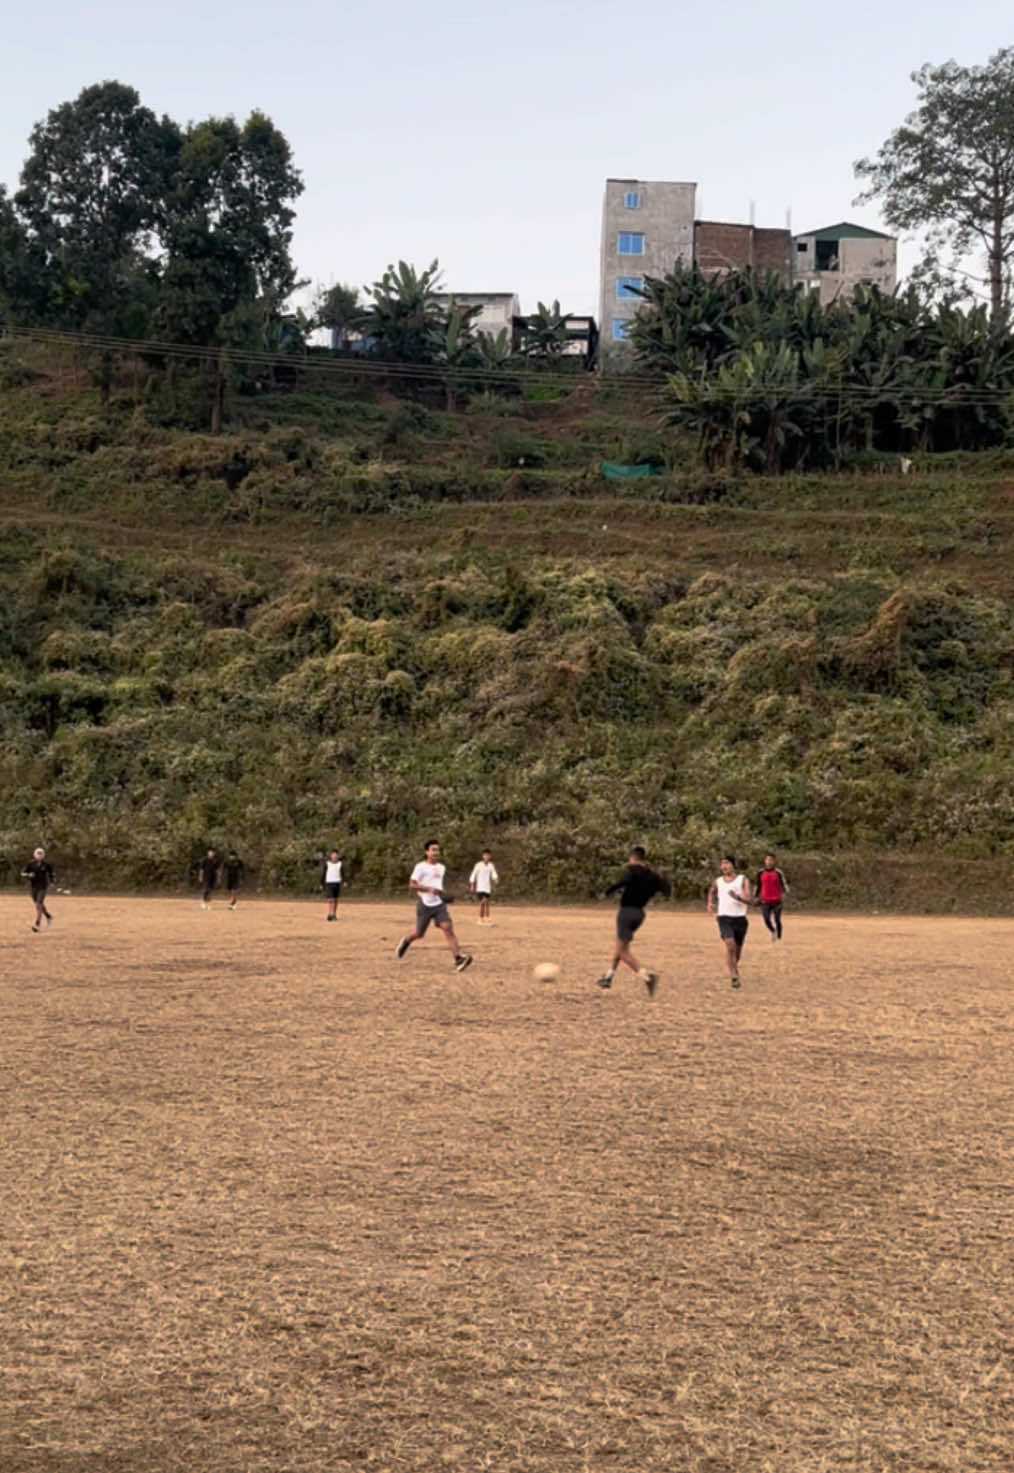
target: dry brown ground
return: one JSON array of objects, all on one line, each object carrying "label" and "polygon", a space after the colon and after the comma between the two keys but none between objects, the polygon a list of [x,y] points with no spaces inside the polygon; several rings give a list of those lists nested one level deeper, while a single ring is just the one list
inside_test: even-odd
[{"label": "dry brown ground", "polygon": [[[0,1460],[4,1473],[252,1473],[258,1470],[448,1470],[452,1473],[599,1473],[1011,1469],[1014,1399],[1011,1264],[1013,923],[789,916],[784,947],[771,946],[754,921],[739,995],[725,983],[711,920],[662,910],[648,919],[642,949],[665,973],[654,1003],[628,979],[606,995],[593,986],[611,933],[609,913],[501,907],[489,931],[459,905],[461,932],[478,954],[473,971],[457,977],[438,943],[418,948],[399,966],[390,954],[410,907],[352,904],[328,927],[320,906],[250,901],[235,916],[183,902],[72,898],[56,899],[53,930],[30,935],[26,899],[0,899],[0,1003],[4,1074]],[[531,981],[530,964],[547,957],[564,963],[556,986]]]}]

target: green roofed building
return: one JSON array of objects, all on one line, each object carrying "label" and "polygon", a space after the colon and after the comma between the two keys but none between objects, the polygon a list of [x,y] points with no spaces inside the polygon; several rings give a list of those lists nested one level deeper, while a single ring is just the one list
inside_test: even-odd
[{"label": "green roofed building", "polygon": [[858,284],[875,285],[885,292],[893,292],[897,284],[897,239],[888,235],[850,222],[841,222],[811,232],[794,236],[792,245],[793,279],[808,290],[818,292],[823,305],[850,294]]}]

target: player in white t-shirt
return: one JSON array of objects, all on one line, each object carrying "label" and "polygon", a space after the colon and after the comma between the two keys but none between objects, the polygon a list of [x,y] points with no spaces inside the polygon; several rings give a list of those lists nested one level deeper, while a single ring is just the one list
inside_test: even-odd
[{"label": "player in white t-shirt", "polygon": [[408,886],[417,896],[416,923],[413,932],[401,939],[396,950],[397,959],[402,959],[413,943],[423,937],[430,924],[435,924],[443,933],[454,958],[455,969],[461,973],[474,961],[472,955],[461,952],[448,907],[449,899],[444,892],[445,867],[441,860],[441,848],[439,842],[431,840],[425,845],[425,859],[415,865]]},{"label": "player in white t-shirt", "polygon": [[712,884],[708,892],[707,909],[709,914],[717,912],[718,928],[724,947],[726,964],[733,988],[740,988],[739,964],[748,928],[747,910],[751,900],[750,883],[745,874],[737,873],[735,859],[727,854],[721,862],[721,873]]},{"label": "player in white t-shirt", "polygon": [[340,853],[337,849],[332,849],[328,854],[323,864],[321,879],[322,888],[327,899],[327,909],[326,918],[327,922],[337,922],[337,911],[343,883],[343,863]]},{"label": "player in white t-shirt", "polygon": [[499,882],[499,874],[492,860],[491,850],[485,849],[482,853],[481,860],[474,865],[469,881],[469,891],[477,897],[479,904],[478,924],[492,924],[490,912],[490,902],[493,889]]}]

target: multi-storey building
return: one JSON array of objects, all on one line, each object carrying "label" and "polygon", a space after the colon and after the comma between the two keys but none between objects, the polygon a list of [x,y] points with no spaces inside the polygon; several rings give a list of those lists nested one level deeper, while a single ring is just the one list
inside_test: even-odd
[{"label": "multi-storey building", "polygon": [[622,342],[642,300],[637,294],[646,276],[663,276],[678,259],[688,264],[693,260],[696,183],[607,179],[603,206],[600,281],[599,327],[603,354]]},{"label": "multi-storey building", "polygon": [[847,222],[793,237],[793,279],[819,294],[821,303],[825,304],[850,295],[857,285],[876,285],[884,292],[893,292],[897,283],[897,240],[891,236]]}]

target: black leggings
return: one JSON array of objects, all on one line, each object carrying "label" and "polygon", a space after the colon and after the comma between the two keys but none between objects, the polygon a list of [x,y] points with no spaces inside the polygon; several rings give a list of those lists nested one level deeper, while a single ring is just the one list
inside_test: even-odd
[{"label": "black leggings", "polygon": [[769,931],[781,938],[782,934],[782,902],[774,904],[768,903],[762,903],[762,913],[765,925]]}]

